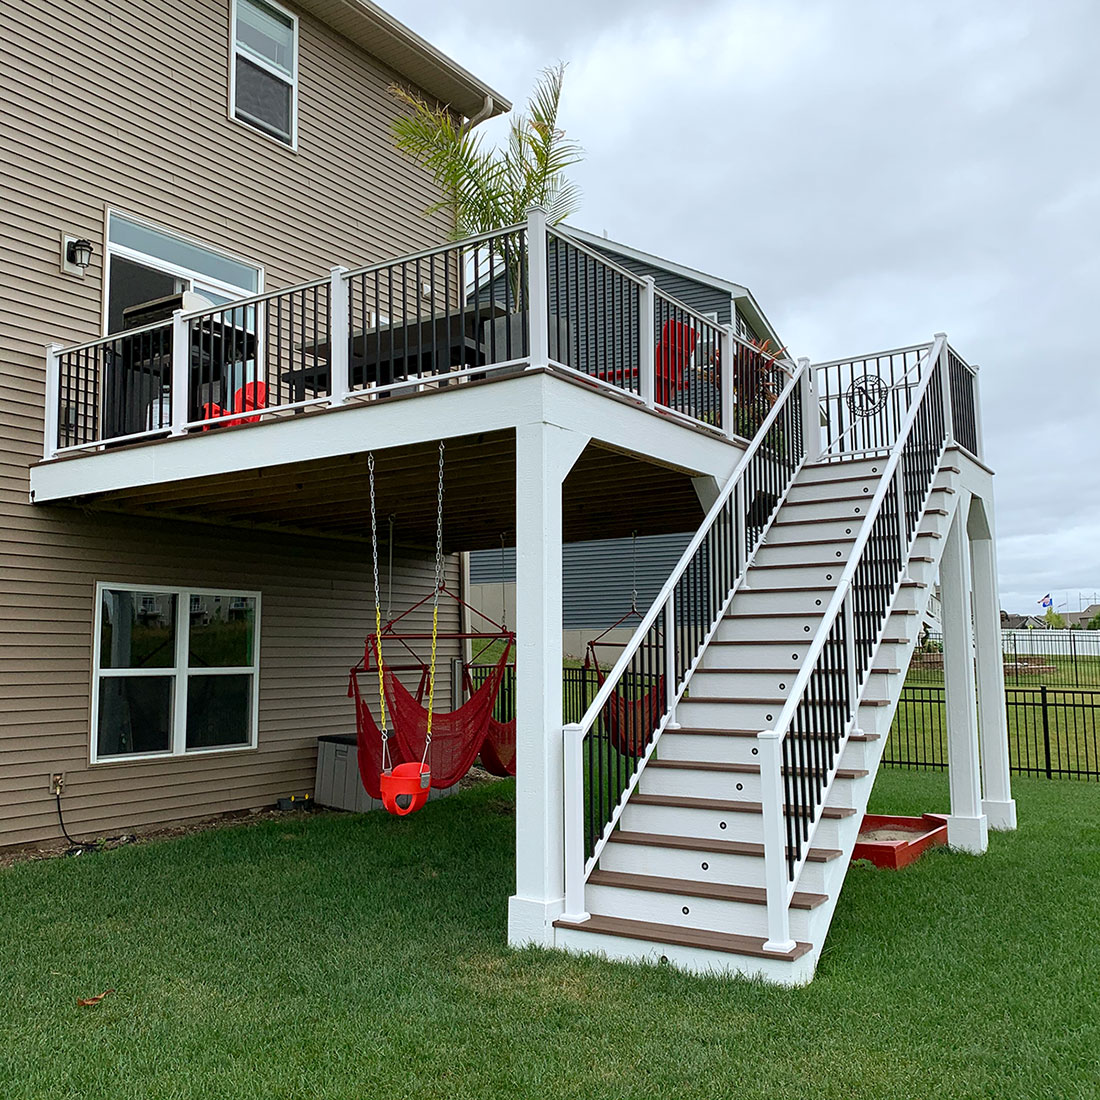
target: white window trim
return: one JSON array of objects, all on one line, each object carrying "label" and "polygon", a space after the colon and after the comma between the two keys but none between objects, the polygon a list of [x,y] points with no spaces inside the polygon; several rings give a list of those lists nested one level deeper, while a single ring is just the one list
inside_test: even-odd
[{"label": "white window trim", "polygon": [[[296,14],[274,0],[262,1],[291,20],[293,32],[293,77],[288,83],[286,74],[246,49],[238,49],[236,31],[238,0],[230,0],[229,22],[228,77],[228,93],[227,116],[231,122],[248,129],[250,133],[258,134],[285,150],[298,153],[299,20]],[[250,62],[291,86],[291,134],[289,143],[265,130],[256,124],[237,116],[235,108],[236,78],[236,62],[238,51]]]},{"label": "white window trim", "polygon": [[[207,287],[221,295],[236,300],[264,293],[265,268],[261,264],[211,244],[194,236],[169,229],[149,219],[109,206],[105,209],[104,226],[104,273],[102,281],[101,324],[102,335],[107,336],[111,274],[111,262],[114,256],[130,260],[168,275],[189,279],[194,287],[196,283],[201,284],[196,293],[202,293],[201,287]],[[117,217],[146,227],[164,235],[205,250],[257,271],[257,288],[254,292],[249,288],[233,285],[129,247],[112,243],[110,239],[111,217]]]},{"label": "white window trim", "polygon": [[[122,582],[100,581],[96,583],[93,619],[93,653],[89,765],[106,765],[131,762],[183,758],[254,751],[258,745],[258,728],[261,621],[261,592],[238,589],[144,585]],[[101,613],[104,590],[120,590],[129,592],[173,595],[177,597],[176,649],[174,666],[162,669],[101,669]],[[170,675],[173,679],[172,714],[172,745],[169,751],[98,756],[98,736],[100,680],[114,677]],[[190,599],[192,595],[229,597],[240,596],[255,599],[253,662],[251,666],[191,669],[188,665],[190,621]],[[252,675],[251,725],[249,741],[239,745],[186,749],[187,680],[193,675],[244,675]]]}]

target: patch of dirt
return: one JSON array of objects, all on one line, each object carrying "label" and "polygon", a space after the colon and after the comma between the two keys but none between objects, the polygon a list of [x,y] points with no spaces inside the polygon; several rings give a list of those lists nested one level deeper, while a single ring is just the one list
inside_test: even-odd
[{"label": "patch of dirt", "polygon": [[78,837],[79,843],[73,847],[63,838],[38,845],[4,849],[0,849],[0,869],[19,863],[31,862],[68,856],[73,857],[117,848],[136,843],[144,843],[257,822],[303,816],[303,810],[283,811],[273,807],[248,810],[233,811],[210,818],[123,832],[111,836],[97,837]]}]

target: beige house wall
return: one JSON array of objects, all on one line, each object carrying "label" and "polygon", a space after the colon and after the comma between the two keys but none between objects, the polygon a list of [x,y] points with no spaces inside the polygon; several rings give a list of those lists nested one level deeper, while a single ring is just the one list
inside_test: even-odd
[{"label": "beige house wall", "polygon": [[[334,263],[361,263],[409,252],[445,239],[446,224],[422,215],[433,196],[428,179],[393,151],[388,130],[397,108],[386,88],[397,75],[307,13],[300,13],[298,151],[228,118],[229,0],[65,0],[22,3],[0,0],[0,437],[0,846],[46,840],[59,836],[48,774],[64,771],[69,831],[87,835],[268,804],[281,795],[311,790],[316,736],[354,728],[345,684],[374,614],[365,545],[90,514],[28,503],[28,469],[42,454],[44,343],[89,339],[101,334],[106,209],[138,215],[264,266],[267,289],[317,276]],[[88,765],[94,587],[97,581],[258,589],[263,597],[258,751],[123,764]],[[430,585],[431,562],[399,554],[393,603],[421,597]],[[61,233],[88,237],[96,251],[82,280],[59,272]]]}]

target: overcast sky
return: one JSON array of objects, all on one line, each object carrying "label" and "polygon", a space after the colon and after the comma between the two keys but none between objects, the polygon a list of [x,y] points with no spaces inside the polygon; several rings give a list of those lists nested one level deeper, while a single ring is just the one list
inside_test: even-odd
[{"label": "overcast sky", "polygon": [[381,0],[387,9],[520,105],[541,68],[560,59],[569,63],[561,123],[588,153],[572,175],[585,191],[579,226],[749,286],[794,355],[820,360],[918,342],[944,330],[965,357],[980,366],[987,459],[996,471],[1002,605],[1011,611],[1039,611],[1035,602],[1049,590],[1076,611],[1078,595],[1100,591],[1100,361],[1089,338],[1100,301],[1100,85],[1098,0],[969,0],[679,0],[560,0],[548,5],[485,0]]}]

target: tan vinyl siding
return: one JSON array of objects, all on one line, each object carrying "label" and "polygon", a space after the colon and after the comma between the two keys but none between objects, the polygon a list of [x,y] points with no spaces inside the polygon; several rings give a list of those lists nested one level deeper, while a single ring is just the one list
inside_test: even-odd
[{"label": "tan vinyl siding", "polygon": [[[346,679],[374,617],[365,545],[103,515],[29,505],[28,467],[42,455],[44,344],[93,338],[101,332],[105,210],[115,207],[264,266],[267,289],[322,275],[333,263],[363,263],[421,248],[446,238],[446,224],[422,215],[434,196],[427,178],[393,151],[388,131],[397,108],[385,89],[398,76],[308,14],[300,11],[298,152],[228,118],[229,0],[135,0],[123,5],[96,0],[0,4],[0,297],[0,847],[59,836],[47,775],[66,772],[66,820],[75,835],[105,833],[272,803],[278,796],[312,790],[316,736],[354,729]],[[259,748],[252,751],[89,767],[92,625],[95,581],[258,590],[262,595]],[[394,582],[394,606],[418,599],[431,588],[431,561],[399,551]],[[94,244],[94,261],[82,280],[63,276],[58,267],[61,232],[87,236]],[[443,625],[457,629],[457,613],[447,607]],[[440,691],[449,699],[445,666]]]}]

